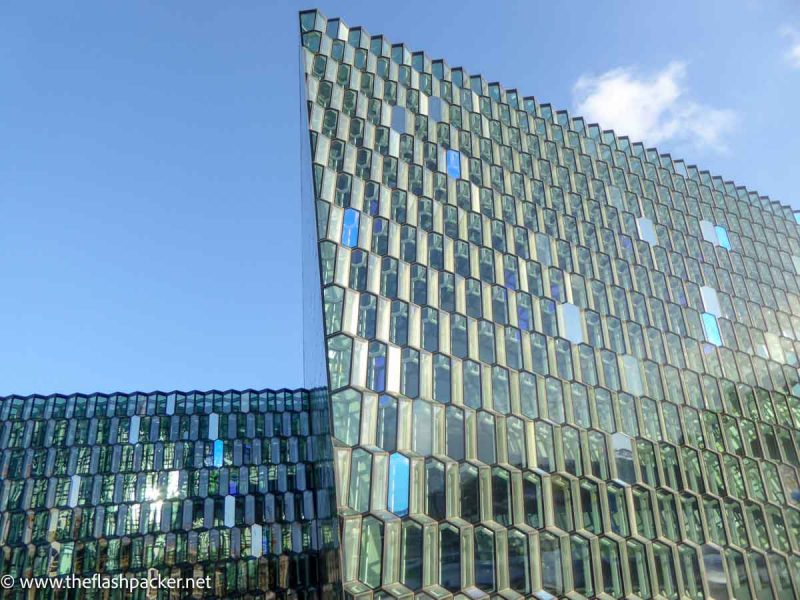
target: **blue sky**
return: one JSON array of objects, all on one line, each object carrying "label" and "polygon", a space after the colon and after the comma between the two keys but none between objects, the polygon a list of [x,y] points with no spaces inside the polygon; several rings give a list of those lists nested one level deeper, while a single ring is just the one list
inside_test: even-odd
[{"label": "blue sky", "polygon": [[[299,131],[297,10],[310,7],[290,2],[161,2],[113,3],[4,3],[0,8],[0,287],[0,394],[301,386],[302,382],[299,220]],[[657,144],[659,148],[779,200],[800,207],[797,187],[800,79],[800,5],[787,1],[676,1],[665,3],[503,2],[486,11],[486,2],[356,2],[318,2],[323,12],[428,53],[561,108],[581,109],[603,125]]]}]

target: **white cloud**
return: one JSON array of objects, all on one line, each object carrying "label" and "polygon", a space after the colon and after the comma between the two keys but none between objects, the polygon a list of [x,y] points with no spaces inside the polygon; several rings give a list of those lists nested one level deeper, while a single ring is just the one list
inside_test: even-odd
[{"label": "white cloud", "polygon": [[736,114],[733,110],[713,108],[688,98],[685,81],[686,75],[686,63],[675,61],[651,76],[639,74],[633,68],[617,68],[596,76],[592,75],[581,76],[575,84],[573,90],[576,111],[588,122],[598,122],[602,128],[614,129],[617,135],[627,135],[633,142],[640,141],[653,145],[668,141],[700,147],[710,147],[722,151],[727,149],[725,139],[732,129],[736,121]]},{"label": "white cloud", "polygon": [[790,62],[793,67],[800,69],[800,41],[792,46],[786,54],[787,58]]},{"label": "white cloud", "polygon": [[781,31],[784,37],[788,38],[790,42],[790,46],[785,53],[785,57],[790,66],[797,69],[800,69],[800,32],[792,27],[784,26]]}]

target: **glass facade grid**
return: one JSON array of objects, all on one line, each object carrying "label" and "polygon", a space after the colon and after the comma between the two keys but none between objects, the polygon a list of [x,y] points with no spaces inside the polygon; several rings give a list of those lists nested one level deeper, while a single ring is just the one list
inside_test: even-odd
[{"label": "glass facade grid", "polygon": [[310,10],[300,15],[314,193],[319,241],[338,504],[342,537],[342,584],[347,598],[472,598],[483,597],[796,598],[800,593],[800,492],[798,488],[800,305],[800,230],[790,208],[509,89]]},{"label": "glass facade grid", "polygon": [[[0,574],[21,577],[53,577],[127,574],[145,578],[155,568],[163,577],[209,577],[210,588],[195,591],[193,597],[264,598],[264,589],[283,597],[290,591],[297,597],[334,597],[339,582],[336,525],[327,392],[323,389],[134,394],[0,397]],[[172,598],[176,592],[168,590],[85,589],[69,592],[74,598]],[[66,598],[66,591],[37,589],[35,598]],[[3,591],[3,598],[29,598],[33,592],[17,588]]]},{"label": "glass facade grid", "polygon": [[[283,599],[629,598],[787,600],[800,596],[800,376],[800,219],[790,208],[546,104],[312,10],[300,13],[303,137],[304,368],[309,389],[0,397],[0,574],[18,577],[132,573],[211,577],[212,589],[196,596]],[[145,592],[40,592],[35,597],[145,598]],[[29,596],[17,588],[2,597]]]}]

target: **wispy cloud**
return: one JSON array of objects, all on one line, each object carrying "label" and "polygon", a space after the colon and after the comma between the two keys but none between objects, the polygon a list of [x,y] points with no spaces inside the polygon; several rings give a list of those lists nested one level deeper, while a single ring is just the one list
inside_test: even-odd
[{"label": "wispy cloud", "polygon": [[789,26],[784,26],[781,30],[782,36],[789,39],[789,46],[785,53],[785,58],[790,66],[796,69],[800,69],[800,31],[793,27]]},{"label": "wispy cloud", "polygon": [[649,144],[659,144],[666,141],[724,151],[728,149],[725,140],[736,124],[736,114],[733,110],[715,108],[700,103],[690,97],[685,83],[687,67],[684,62],[676,61],[670,63],[663,69],[653,74],[642,74],[629,67],[614,69],[599,75],[585,75],[580,77],[573,87],[574,101],[578,113],[590,122],[598,122],[602,127],[613,129],[619,135],[626,135],[633,141],[643,141]]}]

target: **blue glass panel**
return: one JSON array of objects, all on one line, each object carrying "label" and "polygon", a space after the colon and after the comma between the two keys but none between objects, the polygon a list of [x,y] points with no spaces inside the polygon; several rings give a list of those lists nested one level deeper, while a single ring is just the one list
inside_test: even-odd
[{"label": "blue glass panel", "polygon": [[406,132],[406,112],[404,108],[395,106],[392,110],[392,123],[391,125],[394,130],[402,134]]},{"label": "blue glass panel", "polygon": [[384,356],[378,356],[374,358],[373,371],[374,369],[373,378],[373,389],[376,391],[385,391],[385,385],[386,360]]},{"label": "blue glass panel", "polygon": [[409,459],[405,456],[399,453],[395,453],[390,456],[389,472],[388,495],[388,510],[399,516],[404,516],[408,514],[409,504],[409,478],[410,470]]},{"label": "blue glass panel", "polygon": [[342,237],[341,241],[344,246],[351,247],[355,247],[358,243],[359,225],[360,213],[356,210],[351,208],[345,209],[342,231]]},{"label": "blue glass panel", "polygon": [[456,179],[460,178],[461,173],[460,164],[460,152],[450,149],[448,149],[446,153],[446,158],[447,174],[452,177]]},{"label": "blue glass panel", "polygon": [[518,287],[517,275],[515,271],[511,269],[504,269],[504,275],[505,283],[506,287],[512,290],[516,290]]},{"label": "blue glass panel", "polygon": [[703,313],[702,316],[704,329],[707,340],[714,345],[721,346],[722,342],[721,336],[716,317],[710,313]]},{"label": "blue glass panel", "polygon": [[797,223],[800,224],[800,211],[796,212],[794,212],[794,216]]},{"label": "blue glass panel", "polygon": [[531,330],[531,312],[527,307],[522,307],[518,305],[518,323],[520,328],[524,330]]},{"label": "blue glass panel", "polygon": [[625,236],[621,238],[621,244],[624,249],[628,251],[633,251],[633,245],[632,241],[629,237]]},{"label": "blue glass panel", "polygon": [[428,111],[430,120],[437,122],[442,121],[442,103],[440,98],[436,97],[430,97],[429,100],[429,111]]},{"label": "blue glass panel", "polygon": [[730,250],[731,248],[730,242],[727,233],[726,229],[720,226],[715,226],[715,230],[720,246],[724,247],[725,249]]},{"label": "blue glass panel", "polygon": [[219,439],[214,441],[213,452],[213,467],[221,467],[223,464],[223,441]]}]

